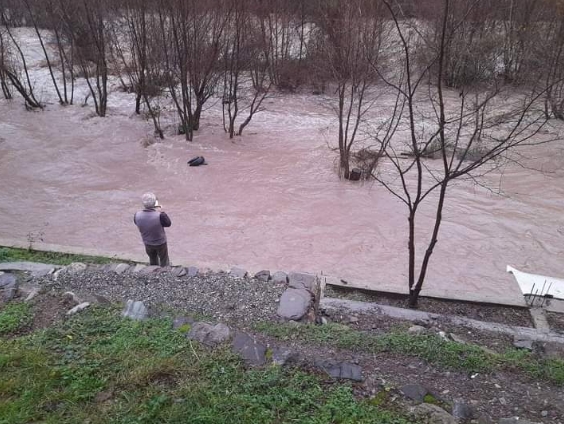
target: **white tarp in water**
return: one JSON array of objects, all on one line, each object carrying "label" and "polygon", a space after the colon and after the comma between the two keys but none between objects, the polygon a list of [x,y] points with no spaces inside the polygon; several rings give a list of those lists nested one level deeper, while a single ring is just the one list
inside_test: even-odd
[{"label": "white tarp in water", "polygon": [[507,272],[512,273],[518,283],[523,295],[551,295],[555,298],[562,299],[564,300],[564,279],[527,273],[518,270],[508,265],[507,268]]}]

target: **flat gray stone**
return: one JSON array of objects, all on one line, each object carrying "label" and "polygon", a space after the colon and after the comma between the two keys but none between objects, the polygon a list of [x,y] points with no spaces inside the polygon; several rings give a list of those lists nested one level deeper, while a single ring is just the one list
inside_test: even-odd
[{"label": "flat gray stone", "polygon": [[514,339],[513,344],[516,348],[531,351],[533,350],[533,340],[532,340],[528,338],[517,336],[515,336]]},{"label": "flat gray stone", "polygon": [[289,276],[288,274],[289,287],[300,289],[304,289],[313,290],[314,286],[315,286],[316,276],[312,274],[306,273],[294,272],[290,272]]},{"label": "flat gray stone", "polygon": [[323,360],[319,361],[315,361],[315,366],[324,371],[333,378],[338,379],[347,379],[355,381],[363,381],[362,374],[362,369],[360,366],[346,362],[340,362],[328,360]]},{"label": "flat gray stone", "polygon": [[16,296],[18,287],[17,286],[17,279],[15,275],[8,273],[0,275],[0,298],[5,302],[12,300]]},{"label": "flat gray stone", "polygon": [[114,272],[119,275],[123,274],[124,273],[130,269],[130,265],[124,263],[120,263],[115,267]]},{"label": "flat gray stone", "polygon": [[307,290],[301,289],[289,288],[282,294],[277,312],[280,317],[291,320],[298,320],[306,315],[311,305],[312,300],[312,296]]},{"label": "flat gray stone", "polygon": [[12,286],[16,284],[17,280],[16,276],[14,274],[8,273],[3,273],[0,277],[0,289],[10,286]]},{"label": "flat gray stone", "polygon": [[276,365],[280,366],[284,366],[288,364],[297,362],[299,358],[299,354],[298,353],[287,348],[281,347],[276,347],[272,349],[272,362]]},{"label": "flat gray stone", "polygon": [[148,310],[142,301],[138,301],[128,300],[125,308],[122,314],[123,316],[131,319],[140,321],[145,320],[148,316]]},{"label": "flat gray stone", "polygon": [[133,267],[132,272],[135,273],[139,273],[146,268],[146,265],[141,264],[137,264]]},{"label": "flat gray stone", "polygon": [[475,412],[472,406],[461,399],[456,399],[453,404],[452,409],[452,414],[456,419],[463,420],[469,420],[474,418]]},{"label": "flat gray stone", "polygon": [[266,346],[256,340],[246,333],[238,332],[235,337],[232,343],[232,348],[233,352],[239,354],[245,361],[247,363],[254,366],[260,366],[266,364]]},{"label": "flat gray stone", "polygon": [[183,316],[181,317],[176,317],[173,322],[173,330],[177,330],[181,327],[187,325],[189,325],[191,329],[192,324],[194,324],[195,320],[190,317]]},{"label": "flat gray stone", "polygon": [[408,329],[408,333],[410,334],[417,335],[425,334],[427,332],[427,328],[424,327],[419,325],[413,325]]},{"label": "flat gray stone", "polygon": [[278,271],[271,275],[272,282],[278,284],[286,284],[288,281],[288,277],[286,273],[282,271]]},{"label": "flat gray stone", "polygon": [[195,277],[199,274],[199,270],[198,268],[194,266],[191,266],[187,268],[187,273],[188,277]]},{"label": "flat gray stone", "polygon": [[173,267],[170,272],[171,272],[172,275],[178,278],[185,276],[187,273],[186,268],[182,267]]},{"label": "flat gray stone", "polygon": [[264,270],[257,272],[254,276],[254,278],[260,281],[267,282],[269,281],[271,277],[270,272],[269,270]]},{"label": "flat gray stone", "polygon": [[39,294],[41,289],[38,285],[32,284],[26,284],[18,286],[18,290],[19,296],[24,299],[25,302],[29,302]]},{"label": "flat gray stone", "polygon": [[247,277],[248,274],[246,270],[242,268],[238,267],[232,267],[229,273],[230,276],[234,278],[243,278]]},{"label": "flat gray stone", "polygon": [[409,384],[400,388],[400,390],[405,397],[417,402],[423,402],[425,397],[429,393],[426,388],[419,384]]},{"label": "flat gray stone", "polygon": [[75,274],[80,273],[86,270],[87,269],[87,265],[83,263],[78,262],[74,262],[69,265],[63,268],[62,270],[64,273],[71,274]]},{"label": "flat gray stone", "polygon": [[85,309],[90,306],[90,303],[88,302],[84,302],[77,305],[68,311],[67,311],[66,315],[71,316],[69,315],[73,315]]},{"label": "flat gray stone", "polygon": [[224,324],[219,324],[213,325],[202,322],[197,322],[192,325],[187,337],[190,339],[197,341],[208,346],[213,347],[224,342],[228,341],[231,335],[229,327]]},{"label": "flat gray stone", "polygon": [[417,419],[416,423],[437,424],[457,424],[457,420],[451,415],[443,409],[436,405],[432,404],[428,404],[424,403],[416,406],[412,409],[412,413]]},{"label": "flat gray stone", "polygon": [[146,275],[159,272],[161,269],[161,267],[157,265],[148,265],[150,266],[146,266],[138,272],[142,275]]},{"label": "flat gray stone", "polygon": [[37,263],[33,262],[6,262],[4,263],[0,263],[0,271],[23,271],[32,273],[33,276],[42,276],[50,274],[57,268],[50,264]]}]

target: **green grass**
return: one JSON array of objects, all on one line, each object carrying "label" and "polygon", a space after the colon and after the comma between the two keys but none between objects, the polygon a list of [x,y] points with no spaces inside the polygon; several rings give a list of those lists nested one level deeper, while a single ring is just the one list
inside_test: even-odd
[{"label": "green grass", "polygon": [[355,400],[350,384],[330,384],[318,377],[299,370],[276,367],[249,370],[242,366],[241,361],[226,350],[207,351],[171,329],[170,320],[150,320],[141,323],[122,319],[116,309],[94,307],[54,327],[31,335],[10,340],[0,340],[0,424],[37,422],[52,423],[191,423],[198,424],[243,423],[351,423],[408,424],[406,420],[369,402]]},{"label": "green grass", "polygon": [[30,325],[33,319],[33,311],[28,303],[11,302],[4,305],[0,310],[0,336],[2,336],[14,334]]},{"label": "green grass", "polygon": [[282,324],[262,323],[257,326],[257,330],[284,340],[299,340],[316,343],[323,346],[331,346],[369,353],[390,352],[423,359],[430,363],[444,368],[472,373],[488,373],[500,370],[508,370],[524,373],[534,379],[552,382],[557,385],[564,385],[564,361],[556,359],[541,359],[526,351],[510,350],[502,354],[497,354],[488,352],[476,345],[462,344],[452,341],[446,341],[436,335],[431,334],[423,335],[412,335],[400,330],[380,335],[372,335],[365,332],[354,330],[340,324],[331,324],[322,326],[314,325],[294,325]]},{"label": "green grass", "polygon": [[64,253],[40,251],[5,247],[0,247],[0,262],[8,262],[25,261],[45,263],[60,265],[68,265],[73,262],[78,262],[99,264],[103,264],[112,262],[112,258],[94,256],[78,255]]}]

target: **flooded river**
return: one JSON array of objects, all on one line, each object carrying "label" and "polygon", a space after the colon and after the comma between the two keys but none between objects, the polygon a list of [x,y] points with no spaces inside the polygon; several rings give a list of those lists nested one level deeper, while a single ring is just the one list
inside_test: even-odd
[{"label": "flooded river", "polygon": [[[218,111],[209,111],[193,144],[176,135],[145,149],[139,142],[152,132],[149,124],[131,113],[131,101],[125,109],[125,94],[115,95],[108,118],[92,117],[89,108],[49,106],[45,112],[26,112],[20,104],[0,101],[0,238],[26,241],[29,237],[60,245],[128,253],[143,257],[143,248],[132,218],[144,191],[154,191],[174,222],[168,233],[172,263],[240,265],[252,270],[266,269],[299,270],[328,274],[377,289],[407,291],[407,222],[406,207],[377,184],[357,184],[339,180],[335,172],[335,155],[327,146],[333,118],[314,96],[289,96],[270,100],[264,113],[257,115],[244,136],[230,141],[224,133]],[[513,165],[486,179],[489,186],[502,189],[502,197],[474,184],[458,183],[451,188],[445,210],[444,221],[423,294],[514,301],[521,297],[517,284],[504,268],[509,264],[524,271],[564,277],[564,144],[540,146],[523,161],[544,173]],[[434,212],[424,207],[419,222],[420,236],[426,236]],[[196,168],[187,167],[186,160],[198,155],[204,155],[209,165]]]}]

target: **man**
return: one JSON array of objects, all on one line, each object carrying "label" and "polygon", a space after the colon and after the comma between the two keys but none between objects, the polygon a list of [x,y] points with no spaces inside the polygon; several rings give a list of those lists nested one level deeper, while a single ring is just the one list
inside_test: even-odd
[{"label": "man", "polygon": [[150,261],[150,265],[159,265],[162,267],[169,265],[169,261],[166,234],[164,228],[171,226],[171,220],[158,203],[156,196],[152,193],[147,193],[142,196],[142,201],[144,209],[135,213],[134,218],[134,222],[137,226],[141,234],[145,249]]}]

